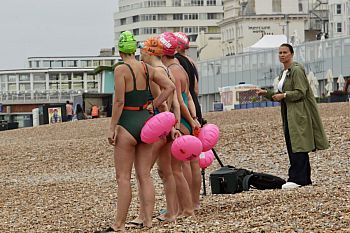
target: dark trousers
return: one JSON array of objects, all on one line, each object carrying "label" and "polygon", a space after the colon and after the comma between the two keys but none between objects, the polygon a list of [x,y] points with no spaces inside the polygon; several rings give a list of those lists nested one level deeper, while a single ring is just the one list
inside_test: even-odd
[{"label": "dark trousers", "polygon": [[[311,177],[311,169],[308,152],[301,152],[293,153],[291,143],[290,136],[288,128],[288,123],[287,119],[285,119],[285,123],[284,132],[287,149],[290,163],[290,165],[288,173],[289,178],[288,179],[289,182],[293,182],[303,186],[312,184]],[[287,116],[287,114],[284,115]]]}]

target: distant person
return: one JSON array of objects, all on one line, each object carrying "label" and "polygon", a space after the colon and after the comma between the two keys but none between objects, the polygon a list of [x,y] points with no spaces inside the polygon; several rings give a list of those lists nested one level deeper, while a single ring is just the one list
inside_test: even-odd
[{"label": "distant person", "polygon": [[53,111],[53,113],[50,119],[50,122],[54,124],[54,123],[58,123],[63,121],[62,120],[57,108],[56,107]]},{"label": "distant person", "polygon": [[66,103],[66,115],[67,121],[71,121],[73,117],[73,107],[71,103],[67,100]]},{"label": "distant person", "polygon": [[92,104],[91,111],[91,116],[94,120],[94,118],[99,118],[100,111],[98,106],[94,104],[93,106]]},{"label": "distant person", "polygon": [[311,177],[311,168],[308,153],[312,151],[327,149],[329,145],[321,120],[315,98],[310,86],[303,67],[299,63],[293,62],[293,58],[294,52],[293,47],[289,44],[282,44],[279,48],[279,61],[283,64],[284,69],[280,76],[280,80],[278,84],[278,92],[257,89],[256,92],[258,95],[262,95],[271,100],[278,101],[281,103],[281,111],[284,133],[290,164],[287,183],[282,186],[283,190],[312,184]]},{"label": "distant person", "polygon": [[76,114],[75,112],[76,116],[76,119],[79,120],[83,120],[87,119],[87,117],[80,104],[77,104],[76,107]]}]

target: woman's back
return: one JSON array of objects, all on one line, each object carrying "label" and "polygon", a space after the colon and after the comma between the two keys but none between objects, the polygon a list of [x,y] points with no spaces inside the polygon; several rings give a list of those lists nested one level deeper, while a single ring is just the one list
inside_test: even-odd
[{"label": "woman's back", "polygon": [[129,106],[134,107],[143,106],[148,101],[149,93],[148,83],[149,81],[145,71],[146,67],[142,63],[135,60],[136,61],[122,64],[119,70],[122,74],[125,81],[125,106]]}]

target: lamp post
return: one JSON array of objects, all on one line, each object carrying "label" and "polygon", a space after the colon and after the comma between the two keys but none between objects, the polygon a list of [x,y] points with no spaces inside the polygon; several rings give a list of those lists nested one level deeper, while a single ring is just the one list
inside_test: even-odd
[{"label": "lamp post", "polygon": [[287,43],[289,43],[289,23],[288,16],[290,15],[286,14],[284,16],[286,24],[286,29]]}]

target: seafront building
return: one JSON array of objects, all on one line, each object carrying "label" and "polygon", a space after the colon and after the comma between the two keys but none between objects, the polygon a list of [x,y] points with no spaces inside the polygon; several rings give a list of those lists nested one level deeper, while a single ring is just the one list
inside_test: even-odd
[{"label": "seafront building", "polygon": [[63,104],[68,100],[72,102],[75,96],[81,95],[84,93],[96,94],[113,93],[113,75],[103,72],[99,72],[104,67],[112,67],[120,58],[114,55],[114,50],[107,49],[101,51],[99,56],[79,56],[57,57],[29,57],[27,63],[28,68],[22,69],[0,70],[0,120],[15,121],[20,122],[20,127],[25,126],[30,126],[32,119],[32,109],[44,104]]},{"label": "seafront building", "polygon": [[143,41],[152,36],[155,36],[167,31],[174,32],[181,31],[185,33],[189,36],[192,46],[198,47],[198,55],[201,60],[205,59],[217,57],[222,55],[220,47],[220,30],[217,24],[223,17],[223,8],[221,0],[152,0],[148,1],[140,0],[120,0],[118,10],[114,15],[115,27],[115,38],[116,44],[121,32],[128,30],[134,34],[137,41]]},{"label": "seafront building", "polygon": [[[200,103],[204,112],[213,111],[215,102],[221,102],[219,88],[238,85],[240,83],[255,85],[261,87],[272,87],[275,79],[280,73],[283,68],[278,58],[278,48],[273,49],[267,49],[250,53],[246,53],[198,62],[199,66],[200,79],[199,83],[200,97]],[[307,74],[313,72],[318,82],[317,91],[317,96],[324,96],[326,93],[326,86],[329,82],[331,87],[331,92],[339,89],[338,77],[343,76],[346,81],[350,79],[350,66],[347,64],[350,59],[350,36],[346,37],[322,40],[317,40],[312,42],[302,43],[294,47],[295,51],[294,60],[304,65]],[[329,70],[332,75],[328,78]]]},{"label": "seafront building", "polygon": [[328,1],[329,7],[329,36],[332,38],[345,36],[349,36],[350,34],[350,13],[349,9],[350,5],[350,1],[348,0],[330,0]]}]

